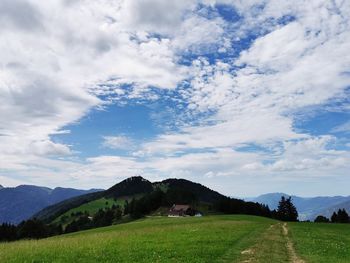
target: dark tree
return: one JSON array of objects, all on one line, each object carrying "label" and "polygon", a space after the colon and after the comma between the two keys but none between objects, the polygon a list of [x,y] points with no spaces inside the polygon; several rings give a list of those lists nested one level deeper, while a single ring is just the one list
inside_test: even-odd
[{"label": "dark tree", "polygon": [[350,221],[349,215],[348,214],[345,209],[339,209],[338,212],[334,212],[332,215],[331,220],[332,223],[349,223]]},{"label": "dark tree", "polygon": [[342,209],[340,209],[338,212],[338,217],[339,223],[348,223],[350,222],[348,213],[347,213],[345,209],[340,210]]},{"label": "dark tree", "polygon": [[12,241],[17,239],[17,230],[16,226],[11,224],[6,223],[2,223],[4,224],[0,225],[0,241]]},{"label": "dark tree", "polygon": [[334,211],[331,217],[331,222],[333,223],[337,223],[338,219],[338,214],[335,212]]},{"label": "dark tree", "polygon": [[320,215],[316,217],[314,221],[316,223],[329,223],[330,221],[327,217]]},{"label": "dark tree", "polygon": [[42,222],[36,219],[29,219],[31,220],[23,221],[18,227],[18,236],[21,240],[22,238],[37,239],[47,237],[49,234],[49,228]]},{"label": "dark tree", "polygon": [[124,207],[124,215],[126,215],[130,213],[130,208],[128,200],[125,200]]},{"label": "dark tree", "polygon": [[292,201],[291,197],[287,198],[286,198],[283,196],[282,196],[278,206],[277,213],[277,217],[279,220],[286,221],[298,221],[298,213],[296,208],[292,202]]}]

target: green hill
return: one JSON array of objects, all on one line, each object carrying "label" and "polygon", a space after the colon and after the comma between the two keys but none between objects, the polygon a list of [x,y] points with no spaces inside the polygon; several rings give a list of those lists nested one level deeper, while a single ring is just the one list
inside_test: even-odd
[{"label": "green hill", "polygon": [[98,210],[103,209],[110,208],[114,205],[123,210],[126,202],[140,199],[136,206],[141,215],[150,214],[155,211],[164,214],[173,203],[186,204],[190,204],[198,210],[205,213],[221,212],[251,214],[268,216],[268,209],[254,203],[236,199],[230,199],[200,184],[183,179],[169,179],[159,182],[152,183],[141,177],[131,177],[113,186],[107,190],[91,194],[84,195],[70,199],[44,209],[35,215],[34,217],[46,223],[59,223],[64,226],[69,223],[77,219],[81,215],[93,216]]},{"label": "green hill", "polygon": [[[141,177],[131,177],[115,185],[107,190],[72,198],[46,208],[37,213],[33,217],[48,223],[54,220],[68,212],[75,212],[79,211],[84,212],[85,207],[82,206],[85,204],[91,203],[104,198],[109,200],[127,196],[134,196],[147,193],[153,191],[153,187],[152,183],[148,181]],[[98,211],[98,208],[105,208],[106,206],[102,202],[100,207],[96,207],[95,204],[101,204],[98,202],[93,205]],[[76,209],[80,207],[84,207],[81,209]]]}]

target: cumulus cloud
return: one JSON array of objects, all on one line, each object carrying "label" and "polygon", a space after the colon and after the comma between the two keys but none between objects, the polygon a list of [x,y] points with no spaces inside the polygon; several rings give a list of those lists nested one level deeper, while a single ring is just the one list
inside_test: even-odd
[{"label": "cumulus cloud", "polygon": [[[297,130],[295,114],[302,114],[308,109],[317,110],[334,101],[346,100],[350,83],[350,45],[350,5],[345,1],[298,0],[294,1],[265,0],[237,1],[216,0],[193,1],[168,1],[158,0],[136,1],[108,0],[94,1],[44,1],[5,0],[0,3],[1,40],[0,45],[0,154],[2,172],[22,174],[17,180],[43,181],[50,185],[68,182],[108,182],[130,175],[141,174],[155,179],[168,176],[204,178],[217,185],[211,179],[263,175],[267,178],[293,178],[301,173],[311,176],[333,174],[345,177],[350,153],[336,148],[337,137],[313,135]],[[175,104],[182,107],[173,121],[178,126],[135,146],[129,136],[103,136],[103,147],[127,151],[132,147],[131,157],[113,156],[97,156],[80,160],[70,145],[52,140],[53,136],[62,133],[67,125],[77,122],[95,108],[102,108],[122,100],[127,103],[141,98],[144,102],[164,99],[164,91],[173,91],[177,98],[169,96]],[[235,12],[236,20],[220,17],[216,4],[225,4]],[[348,131],[346,123],[333,129],[334,133]],[[252,152],[239,150],[252,145],[257,148]],[[341,111],[349,108],[343,105]]]}]

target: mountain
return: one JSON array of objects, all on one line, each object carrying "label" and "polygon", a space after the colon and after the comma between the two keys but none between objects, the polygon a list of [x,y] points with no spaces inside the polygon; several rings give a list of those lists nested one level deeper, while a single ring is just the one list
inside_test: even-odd
[{"label": "mountain", "polygon": [[219,199],[223,197],[223,195],[217,192],[210,189],[209,188],[198,183],[193,182],[183,179],[167,179],[159,183],[166,185],[168,188],[173,189],[181,189],[184,191],[189,192],[196,196],[197,200],[201,202],[208,203],[213,203],[217,201]]},{"label": "mountain", "polygon": [[87,190],[80,190],[68,188],[59,188],[52,189],[44,187],[29,185],[22,185],[12,188],[5,187],[0,188],[0,223],[8,222],[9,223],[17,224],[22,221],[29,218],[39,211],[48,206],[72,197],[84,194],[99,191],[95,189]]},{"label": "mountain", "polygon": [[[37,218],[47,223],[49,223],[65,215],[66,216],[71,217],[72,212],[76,213],[78,211],[83,213],[86,212],[92,207],[96,208],[96,204],[100,204],[99,208],[106,208],[106,204],[112,205],[110,203],[123,206],[126,200],[130,201],[134,198],[138,199],[139,198],[150,196],[158,190],[161,190],[164,194],[163,202],[167,202],[167,205],[177,203],[185,203],[189,200],[195,200],[196,203],[206,207],[211,207],[216,203],[224,199],[226,197],[219,193],[208,188],[200,184],[183,179],[169,179],[159,182],[152,183],[144,178],[139,176],[129,178],[113,186],[105,191],[84,195],[66,200],[46,208],[34,215]],[[245,208],[239,211],[247,211],[250,209],[255,209],[257,204],[247,203],[241,200],[234,200],[236,201],[235,205],[239,208]],[[156,209],[161,207],[157,206]]]},{"label": "mountain", "polygon": [[[328,215],[334,211],[339,205],[342,209],[342,203],[350,202],[350,196],[345,197],[343,196],[336,196],[330,197],[326,196],[314,197],[309,197],[307,198],[291,195],[293,202],[296,207],[298,211],[300,220],[313,220],[319,215]],[[256,202],[268,205],[270,209],[277,209],[278,203],[282,196],[289,197],[290,195],[283,193],[269,193],[253,198],[247,198],[244,200]]]}]

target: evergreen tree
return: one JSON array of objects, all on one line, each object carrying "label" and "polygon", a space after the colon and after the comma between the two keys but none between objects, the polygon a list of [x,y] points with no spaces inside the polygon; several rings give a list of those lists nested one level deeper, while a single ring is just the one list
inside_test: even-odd
[{"label": "evergreen tree", "polygon": [[130,213],[130,209],[128,200],[125,200],[124,209],[124,215],[126,215]]},{"label": "evergreen tree", "polygon": [[286,221],[298,221],[298,213],[296,208],[292,202],[292,201],[291,197],[287,198],[286,198],[283,196],[282,196],[278,206],[277,213],[277,217],[279,220]]},{"label": "evergreen tree", "polygon": [[6,223],[2,223],[4,224],[0,225],[0,241],[12,241],[17,239],[17,229],[15,225],[13,225]]},{"label": "evergreen tree", "polygon": [[346,209],[339,209],[338,212],[338,217],[337,219],[338,223],[349,223],[349,216],[345,210]]},{"label": "evergreen tree", "polygon": [[335,212],[334,211],[331,217],[331,222],[333,223],[337,223],[338,221],[338,214]]},{"label": "evergreen tree", "polygon": [[19,238],[30,238],[37,239],[46,237],[49,235],[49,231],[48,226],[47,226],[42,222],[36,219],[30,219],[26,221],[23,221],[18,227],[18,234]]}]

